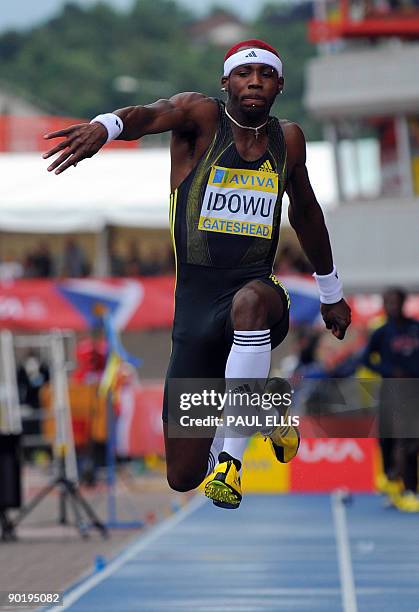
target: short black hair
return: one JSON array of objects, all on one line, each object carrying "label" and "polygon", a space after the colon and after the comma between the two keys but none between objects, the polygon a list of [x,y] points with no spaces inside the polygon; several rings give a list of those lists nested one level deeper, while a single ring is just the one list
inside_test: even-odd
[{"label": "short black hair", "polygon": [[388,295],[389,294],[396,294],[399,298],[402,304],[406,301],[407,294],[406,290],[401,287],[397,286],[392,286],[387,288],[384,292],[384,296]]}]

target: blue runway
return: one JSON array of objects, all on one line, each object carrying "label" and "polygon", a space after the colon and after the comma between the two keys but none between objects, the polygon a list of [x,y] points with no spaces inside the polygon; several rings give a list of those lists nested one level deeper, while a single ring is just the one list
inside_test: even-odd
[{"label": "blue runway", "polygon": [[302,495],[258,496],[245,496],[239,511],[225,511],[216,508],[203,497],[197,497],[187,507],[150,533],[140,538],[104,570],[88,579],[66,595],[64,609],[77,611],[126,612],[133,611],[156,612],[171,610],[200,612],[221,611],[255,612],[261,610],[339,612],[417,612],[419,608],[419,516],[403,514],[384,508],[380,496],[356,495],[352,504],[345,506],[339,499],[326,495]]}]

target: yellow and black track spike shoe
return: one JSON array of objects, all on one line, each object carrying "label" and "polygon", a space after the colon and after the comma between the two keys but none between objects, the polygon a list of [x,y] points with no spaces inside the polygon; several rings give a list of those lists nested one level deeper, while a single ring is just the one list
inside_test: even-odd
[{"label": "yellow and black track spike shoe", "polygon": [[227,509],[234,509],[239,507],[242,498],[240,477],[236,466],[232,458],[225,461],[221,461],[216,465],[207,482],[204,491],[206,496],[213,501],[216,506]]}]

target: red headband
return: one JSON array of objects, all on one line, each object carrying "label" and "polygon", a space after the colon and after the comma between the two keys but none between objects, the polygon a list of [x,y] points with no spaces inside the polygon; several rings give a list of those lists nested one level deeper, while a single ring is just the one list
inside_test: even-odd
[{"label": "red headband", "polygon": [[225,55],[224,60],[225,61],[232,55],[234,54],[243,47],[254,47],[266,50],[274,54],[278,57],[280,57],[278,52],[272,46],[265,42],[261,40],[257,39],[250,39],[248,40],[241,41],[229,49]]}]

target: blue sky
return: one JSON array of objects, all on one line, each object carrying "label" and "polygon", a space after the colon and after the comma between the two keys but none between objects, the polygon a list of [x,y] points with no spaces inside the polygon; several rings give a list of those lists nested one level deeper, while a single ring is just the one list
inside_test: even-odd
[{"label": "blue sky", "polygon": [[[0,32],[8,28],[25,28],[42,21],[56,13],[68,0],[5,0],[5,3],[0,12]],[[218,0],[217,5],[236,12],[245,18],[254,16],[261,4],[258,0],[225,0],[221,2]],[[199,6],[199,12],[203,13],[216,2],[213,0],[178,0],[178,2],[196,11]],[[110,4],[121,9],[125,9],[131,5],[133,0],[105,0]],[[97,0],[73,0],[82,5],[94,4]]]}]

